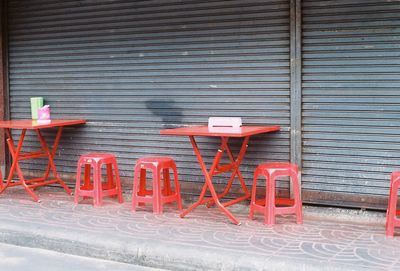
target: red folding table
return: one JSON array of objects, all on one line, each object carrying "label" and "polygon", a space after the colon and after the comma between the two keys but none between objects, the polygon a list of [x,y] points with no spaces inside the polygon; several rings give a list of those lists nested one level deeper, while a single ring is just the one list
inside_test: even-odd
[{"label": "red folding table", "polygon": [[[182,218],[201,204],[206,204],[209,206],[215,203],[228,217],[234,224],[241,224],[226,207],[247,199],[251,196],[247,188],[239,168],[247,149],[250,136],[277,131],[280,131],[280,126],[243,126],[238,128],[222,127],[218,127],[208,128],[208,126],[193,126],[187,127],[161,130],[159,134],[166,135],[189,136],[192,146],[197,157],[202,171],[205,177],[205,183],[200,194],[198,201],[191,206],[180,215]],[[215,156],[212,165],[208,171],[197,145],[195,140],[194,136],[221,137],[221,144]],[[236,175],[241,185],[244,195],[236,199],[223,203],[219,200],[228,193],[232,185]],[[212,176],[226,172],[232,172],[225,189],[220,195],[216,193],[212,180]],[[244,138],[238,155],[235,159],[228,145],[229,137]],[[230,163],[225,165],[219,165],[220,161],[224,152],[227,153]],[[211,199],[205,197],[208,188],[212,197]]]},{"label": "red folding table", "polygon": [[[12,120],[8,121],[0,121],[0,128],[4,128],[6,133],[6,140],[9,151],[12,157],[12,163],[6,183],[1,180],[0,185],[0,194],[8,187],[22,185],[37,203],[39,200],[38,196],[34,193],[33,189],[37,187],[51,184],[58,183],[64,188],[67,193],[71,194],[71,190],[59,177],[53,159],[57,149],[64,125],[65,126],[77,125],[86,123],[86,120],[52,120],[44,123],[32,120]],[[42,158],[47,156],[48,160],[48,164],[43,177],[36,178],[28,180],[24,178],[23,173],[19,165],[19,161],[30,159]],[[35,130],[36,133],[41,146],[41,149],[37,151],[27,152],[22,152],[23,143],[27,130]],[[47,128],[58,128],[52,148],[49,148],[40,130]],[[12,136],[11,129],[17,129],[22,130],[17,146],[15,144]],[[12,178],[16,170],[19,180],[14,182]],[[49,180],[48,181],[50,171],[52,171],[54,178]]]}]

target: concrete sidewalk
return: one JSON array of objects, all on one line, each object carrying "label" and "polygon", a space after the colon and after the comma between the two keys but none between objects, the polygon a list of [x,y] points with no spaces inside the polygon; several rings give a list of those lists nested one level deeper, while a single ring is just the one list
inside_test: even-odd
[{"label": "concrete sidewalk", "polygon": [[157,269],[122,263],[92,258],[70,255],[42,249],[34,248],[30,248],[0,243],[0,254],[1,262],[0,269],[10,271],[40,271],[44,270],[57,271],[70,271],[72,270],[77,271],[81,270],[100,271],[118,270],[119,271],[162,271],[162,269]]},{"label": "concrete sidewalk", "polygon": [[102,208],[94,208],[89,201],[75,206],[72,198],[63,192],[45,189],[39,191],[41,203],[34,203],[26,193],[18,188],[12,188],[0,196],[0,242],[29,247],[41,248],[74,255],[85,256],[144,266],[174,270],[400,270],[400,237],[386,240],[384,228],[384,213],[353,211],[345,211],[341,209],[304,207],[304,225],[296,225],[292,216],[279,217],[275,226],[266,228],[260,215],[250,222],[247,218],[247,206],[229,207],[243,221],[241,226],[232,225],[227,218],[214,208],[199,207],[182,220],[173,206],[166,207],[163,215],[153,215],[150,208],[132,214],[129,201],[119,205],[115,199],[106,200]]}]

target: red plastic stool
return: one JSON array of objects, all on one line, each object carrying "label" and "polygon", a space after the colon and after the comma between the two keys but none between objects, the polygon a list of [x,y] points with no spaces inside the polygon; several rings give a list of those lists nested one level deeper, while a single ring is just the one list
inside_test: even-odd
[{"label": "red plastic stool", "polygon": [[[101,206],[103,197],[106,196],[113,196],[117,195],[119,203],[123,203],[123,200],[119,175],[116,157],[112,154],[106,153],[89,153],[81,156],[78,162],[77,169],[76,184],[74,202],[78,205],[79,196],[88,197],[92,197],[94,200],[94,206]],[[107,183],[102,184],[101,177],[101,171],[102,165],[106,165],[107,169]],[[81,171],[83,165],[84,167],[84,183],[81,187]],[[93,168],[93,183],[90,182],[91,168]],[[113,176],[113,168],[115,173]],[[114,176],[115,178],[115,184],[114,181]]]},{"label": "red plastic stool", "polygon": [[399,190],[400,182],[400,171],[396,172],[391,173],[390,193],[389,197],[387,213],[386,220],[386,236],[389,237],[393,237],[394,235],[394,228],[400,226],[400,218],[396,217],[400,215],[400,210],[397,210],[398,188]]},{"label": "red plastic stool", "polygon": [[[254,176],[250,206],[249,219],[253,219],[255,210],[264,214],[265,224],[270,225],[275,224],[275,216],[278,214],[296,214],[296,220],[297,224],[302,224],[302,204],[298,179],[298,169],[297,165],[289,163],[265,163],[258,166],[255,172]],[[275,198],[276,177],[289,176],[291,179],[293,186],[294,200],[290,199],[285,199]],[[260,175],[266,177],[266,193],[265,200],[256,201],[256,193],[257,179]],[[277,207],[276,204],[290,205],[292,206]]]},{"label": "red plastic stool", "polygon": [[[141,158],[137,161],[134,172],[134,176],[132,196],[132,210],[135,211],[138,204],[151,203],[153,204],[153,213],[162,214],[163,204],[170,202],[176,201],[179,210],[182,210],[182,206],[180,192],[177,170],[176,165],[173,159],[168,157],[144,157],[146,158]],[[146,188],[146,171],[147,169],[151,170],[153,175],[152,185],[153,189],[148,191]],[[173,170],[175,187],[175,192],[171,191],[169,172],[169,168]],[[161,172],[162,170],[164,186],[161,191]]]}]

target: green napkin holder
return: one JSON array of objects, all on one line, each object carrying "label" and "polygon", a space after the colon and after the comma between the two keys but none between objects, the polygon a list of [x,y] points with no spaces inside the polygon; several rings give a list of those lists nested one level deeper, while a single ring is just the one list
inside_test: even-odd
[{"label": "green napkin holder", "polygon": [[38,118],[38,109],[42,107],[43,107],[43,97],[32,97],[31,99],[30,97],[31,107],[31,115],[33,120],[37,120]]}]

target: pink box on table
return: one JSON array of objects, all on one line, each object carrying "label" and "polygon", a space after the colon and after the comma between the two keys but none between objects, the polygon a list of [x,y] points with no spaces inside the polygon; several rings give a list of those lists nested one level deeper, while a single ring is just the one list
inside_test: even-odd
[{"label": "pink box on table", "polygon": [[235,130],[240,130],[240,129],[242,125],[242,119],[239,117],[209,117],[208,123],[208,127],[209,131],[217,132],[222,131],[226,131],[226,129]]},{"label": "pink box on table", "polygon": [[51,122],[50,115],[50,106],[48,105],[46,105],[38,109],[38,123],[49,123]]}]

